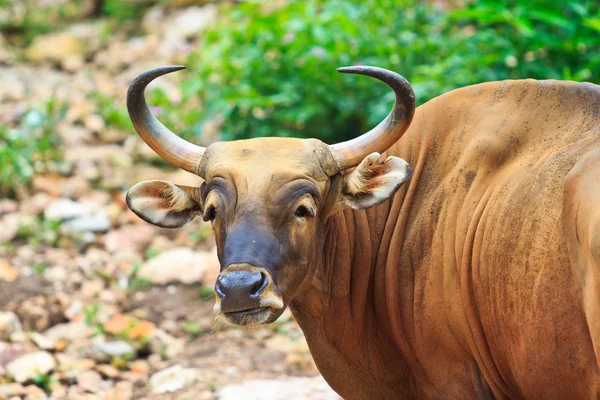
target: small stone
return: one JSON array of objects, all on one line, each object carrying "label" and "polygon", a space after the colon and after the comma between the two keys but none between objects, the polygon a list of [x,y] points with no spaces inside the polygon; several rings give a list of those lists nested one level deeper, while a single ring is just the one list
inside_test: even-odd
[{"label": "small stone", "polygon": [[91,114],[85,118],[84,124],[86,128],[93,132],[97,133],[102,132],[105,128],[105,124],[103,119],[99,116],[95,114]]},{"label": "small stone", "polygon": [[155,367],[163,361],[161,356],[158,354],[154,353],[149,355],[148,358],[149,365],[154,369],[158,369]]},{"label": "small stone", "polygon": [[91,299],[97,297],[101,293],[104,288],[104,281],[98,280],[87,280],[83,282],[80,293],[84,299]]},{"label": "small stone", "polygon": [[151,322],[146,320],[142,320],[137,323],[127,332],[127,336],[131,339],[135,339],[134,340],[147,338],[156,328],[155,324]]},{"label": "small stone", "polygon": [[91,370],[80,373],[77,377],[77,381],[79,386],[88,392],[95,393],[99,392],[103,385],[103,381],[101,376],[98,372]]},{"label": "small stone", "polygon": [[100,215],[85,216],[76,218],[65,223],[63,226],[66,230],[74,232],[81,232],[102,233],[106,232],[110,229],[111,225],[110,221],[106,215]]},{"label": "small stone", "polygon": [[83,309],[83,304],[80,300],[76,300],[68,306],[64,311],[64,315],[67,319],[72,320],[76,318],[82,313]]},{"label": "small stone", "polygon": [[11,282],[16,280],[18,276],[17,272],[15,270],[11,265],[6,259],[0,258],[0,281],[6,281]]},{"label": "small stone", "polygon": [[198,374],[196,370],[192,369],[186,369],[179,365],[175,365],[153,374],[150,379],[150,383],[153,393],[158,394],[162,394],[170,392],[174,392],[190,386],[195,382]]},{"label": "small stone", "polygon": [[34,385],[29,385],[25,387],[25,400],[44,400],[48,399],[48,397],[46,393],[39,387]]},{"label": "small stone", "polygon": [[173,359],[183,352],[185,344],[185,340],[182,338],[176,338],[170,335],[161,329],[155,329],[150,336],[150,348],[151,352],[163,356],[168,359]]},{"label": "small stone", "polygon": [[109,320],[104,323],[103,328],[106,332],[115,335],[122,334],[125,330],[131,326],[133,322],[132,318],[126,315],[118,313],[112,316]]},{"label": "small stone", "polygon": [[97,371],[103,376],[109,379],[114,379],[118,377],[119,376],[119,372],[114,366],[107,364],[100,364],[95,367],[96,372]]},{"label": "small stone", "polygon": [[95,359],[100,362],[109,361],[114,358],[134,359],[136,354],[136,350],[133,346],[126,342],[122,341],[115,341],[113,342],[103,342],[97,343],[92,346],[94,360]]},{"label": "small stone", "polygon": [[0,200],[0,215],[9,214],[17,212],[19,208],[19,203],[13,200],[7,199],[3,199],[5,200]]},{"label": "small stone", "polygon": [[203,7],[190,7],[186,9],[177,16],[173,22],[172,29],[167,32],[172,35],[174,34],[189,37],[202,32],[205,28],[216,20],[217,16],[217,7],[211,4]]},{"label": "small stone", "polygon": [[89,214],[88,208],[84,205],[69,199],[65,198],[60,198],[48,205],[44,212],[45,219],[64,220],[79,217],[85,216]]},{"label": "small stone", "polygon": [[[4,384],[0,384],[0,399],[5,398],[16,396],[20,396],[25,395],[26,391],[22,385],[18,383],[8,383]],[[17,398],[20,400],[20,397]]]},{"label": "small stone", "polygon": [[148,362],[144,360],[137,360],[129,363],[129,368],[133,373],[145,376],[149,374],[150,370],[150,367]]},{"label": "small stone", "polygon": [[55,341],[64,340],[70,341],[78,339],[91,337],[94,332],[93,328],[87,325],[82,321],[78,321],[76,322],[70,322],[66,323],[58,324],[50,328],[44,332],[44,336],[51,340]]},{"label": "small stone", "polygon": [[25,96],[26,92],[25,84],[21,81],[17,75],[9,71],[8,70],[6,74],[3,70],[0,76],[0,103],[5,102],[15,102],[22,101]]},{"label": "small stone", "polygon": [[286,400],[292,398],[319,400],[339,400],[340,398],[327,384],[321,376],[313,378],[299,378],[276,380],[251,380],[236,384],[227,386],[219,391],[219,399],[224,400],[236,400],[242,398],[246,400],[261,400],[266,398],[274,400]]},{"label": "small stone", "polygon": [[68,56],[62,60],[61,65],[64,70],[71,72],[76,72],[80,71],[84,68],[85,64],[85,59],[82,54],[75,54]]},{"label": "small stone", "polygon": [[61,353],[57,353],[56,357],[58,364],[57,370],[64,374],[67,379],[75,378],[84,372],[90,370],[95,367],[95,361],[90,359],[81,358],[77,358]]},{"label": "small stone", "polygon": [[25,199],[20,203],[21,211],[28,214],[38,214],[42,213],[45,208],[53,201],[52,197],[46,193],[37,193],[30,197]]},{"label": "small stone", "polygon": [[35,351],[35,348],[27,344],[16,343],[12,343],[0,342],[0,366],[6,367],[9,363],[17,359],[22,356],[27,354],[32,351]]},{"label": "small stone", "polygon": [[104,394],[104,400],[131,400],[133,397],[133,383],[126,381],[117,382],[115,386]]},{"label": "small stone", "polygon": [[48,308],[43,304],[37,304],[33,299],[29,299],[20,305],[17,312],[21,316],[21,320],[24,330],[43,331],[47,329],[50,325],[50,314]]},{"label": "small stone", "polygon": [[13,361],[7,365],[7,370],[16,382],[23,383],[32,380],[40,375],[49,373],[55,368],[56,362],[50,353],[43,351],[36,352],[25,355]]},{"label": "small stone", "polygon": [[22,332],[23,330],[21,323],[18,317],[15,313],[11,312],[0,312],[0,340],[8,340],[13,333],[18,332]]},{"label": "small stone", "polygon": [[42,350],[54,350],[56,346],[56,342],[53,340],[37,332],[31,332],[30,337],[33,342],[36,346]]},{"label": "small stone", "polygon": [[0,218],[0,225],[2,228],[0,231],[0,242],[7,243],[13,240],[17,235],[20,227],[28,222],[28,218],[24,218],[18,214],[10,214]]},{"label": "small stone", "polygon": [[113,230],[105,236],[105,246],[108,251],[112,253],[128,250],[137,251],[143,251],[152,241],[157,234],[157,229],[149,224],[137,225],[127,225],[115,230]]},{"label": "small stone", "polygon": [[26,56],[31,60],[36,62],[45,61],[51,61],[58,62],[74,55],[80,54],[84,49],[84,45],[81,41],[69,34],[60,32],[39,36],[37,37],[26,51]]},{"label": "small stone", "polygon": [[218,260],[215,253],[194,251],[187,248],[176,248],[162,253],[143,264],[138,272],[139,277],[150,279],[153,284],[166,284],[179,282],[184,284],[201,283],[208,269],[214,268],[218,268]]}]

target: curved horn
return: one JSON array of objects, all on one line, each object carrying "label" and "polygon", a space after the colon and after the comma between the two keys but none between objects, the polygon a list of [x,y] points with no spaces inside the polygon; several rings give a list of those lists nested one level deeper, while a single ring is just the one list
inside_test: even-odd
[{"label": "curved horn", "polygon": [[370,131],[354,139],[330,146],[333,154],[341,171],[342,170],[356,166],[369,154],[375,152],[383,152],[389,149],[400,138],[410,125],[415,111],[415,97],[412,88],[407,80],[399,74],[382,68],[367,66],[355,66],[338,68],[337,72],[344,73],[366,75],[377,79],[385,83],[395,92],[396,100],[393,109],[383,121]]},{"label": "curved horn", "polygon": [[130,118],[137,133],[158,155],[173,165],[195,174],[199,162],[205,149],[184,140],[168,129],[152,115],[145,101],[144,92],[147,85],[156,78],[165,74],[181,70],[185,66],[168,66],[157,68],[144,72],[136,77],[130,85],[127,94],[127,106]]}]

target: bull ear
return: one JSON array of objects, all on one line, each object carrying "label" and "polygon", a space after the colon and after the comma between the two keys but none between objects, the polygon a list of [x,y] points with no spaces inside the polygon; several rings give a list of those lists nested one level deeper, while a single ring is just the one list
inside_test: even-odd
[{"label": "bull ear", "polygon": [[141,182],[133,186],[128,192],[126,198],[126,202],[128,206],[134,213],[147,222],[165,228],[178,228],[188,223],[196,216],[202,213],[201,205],[196,199],[199,188],[176,185],[166,181],[155,180]]},{"label": "bull ear", "polygon": [[342,202],[354,209],[365,209],[381,203],[387,200],[393,196],[403,183],[409,180],[412,174],[412,170],[407,162],[400,158],[391,156],[382,162],[380,153],[371,153],[351,172],[344,176],[341,189],[341,198]]}]

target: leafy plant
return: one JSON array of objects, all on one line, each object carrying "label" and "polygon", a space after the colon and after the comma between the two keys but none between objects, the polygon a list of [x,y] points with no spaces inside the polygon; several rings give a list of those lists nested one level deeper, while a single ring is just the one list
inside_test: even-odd
[{"label": "leafy plant", "polygon": [[130,294],[135,292],[139,290],[143,290],[148,288],[152,286],[151,280],[147,278],[139,276],[139,271],[142,265],[143,264],[139,262],[134,263],[128,281],[128,285],[126,288],[127,293]]},{"label": "leafy plant", "polygon": [[53,382],[53,377],[49,374],[40,374],[33,378],[33,383],[37,386],[44,390],[45,392],[50,393],[51,391],[51,386]]},{"label": "leafy plant", "polygon": [[0,197],[15,197],[24,196],[33,180],[34,173],[47,171],[49,162],[59,160],[62,156],[59,144],[60,140],[55,131],[56,126],[64,117],[66,109],[63,105],[59,105],[54,99],[50,99],[43,110],[30,110],[23,115],[17,127],[11,129],[5,126],[0,126]]},{"label": "leafy plant", "polygon": [[210,287],[205,286],[201,286],[199,290],[199,294],[200,296],[203,300],[212,299],[214,296],[214,289]]},{"label": "leafy plant", "polygon": [[[29,223],[22,225],[17,232],[17,239],[25,240],[32,246],[36,248],[42,245],[55,246],[58,244],[59,236],[59,230],[61,223],[59,220],[47,219],[41,217],[37,217],[30,220]],[[34,266],[34,272],[42,274],[46,267],[47,267],[44,262]]]},{"label": "leafy plant", "polygon": [[[465,53],[476,55],[485,60],[482,66],[489,79],[524,78],[586,80],[598,81],[600,74],[598,70],[600,63],[600,4],[595,1],[559,2],[547,0],[515,1],[484,0],[472,4],[468,7],[452,11],[448,16],[450,24],[471,28],[472,34],[469,41],[472,47]],[[466,64],[474,67],[473,56],[467,56]]]},{"label": "leafy plant", "polygon": [[125,106],[116,102],[115,99],[104,95],[96,91],[92,96],[97,106],[98,115],[99,114],[107,125],[130,132],[133,132],[133,126],[130,120],[127,112]]},{"label": "leafy plant", "polygon": [[199,323],[191,321],[187,321],[183,323],[182,327],[182,331],[187,335],[188,339],[188,341],[192,341],[202,334],[202,329]]},{"label": "leafy plant", "polygon": [[[600,5],[593,1],[574,2],[482,0],[470,2],[464,7],[444,9],[426,2],[383,0],[292,0],[277,7],[261,1],[222,5],[219,22],[206,32],[197,51],[189,56],[187,72],[182,72],[183,100],[173,106],[165,96],[155,92],[149,102],[160,109],[159,118],[175,131],[204,145],[215,139],[203,135],[207,127],[217,122],[224,140],[266,136],[317,137],[329,143],[348,139],[366,131],[384,118],[395,98],[385,85],[364,77],[338,75],[335,71],[338,66],[362,64],[379,66],[397,71],[410,80],[420,104],[451,89],[487,81],[522,78],[551,78],[598,81],[600,57]],[[198,99],[201,107],[189,107],[188,103]]]},{"label": "leafy plant", "polygon": [[99,321],[98,316],[100,309],[100,303],[93,303],[83,307],[84,316],[84,320],[85,324],[89,326],[94,327],[96,331],[93,336],[101,335],[102,336],[106,336],[106,332],[103,327],[103,324]]}]

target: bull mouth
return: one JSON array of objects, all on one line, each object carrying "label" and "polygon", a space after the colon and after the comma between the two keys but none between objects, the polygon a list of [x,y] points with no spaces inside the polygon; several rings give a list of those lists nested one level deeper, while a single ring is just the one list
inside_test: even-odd
[{"label": "bull mouth", "polygon": [[231,312],[227,312],[223,313],[224,317],[226,318],[229,323],[237,325],[249,325],[262,324],[266,322],[270,319],[271,315],[271,307],[256,307],[243,310]]}]

